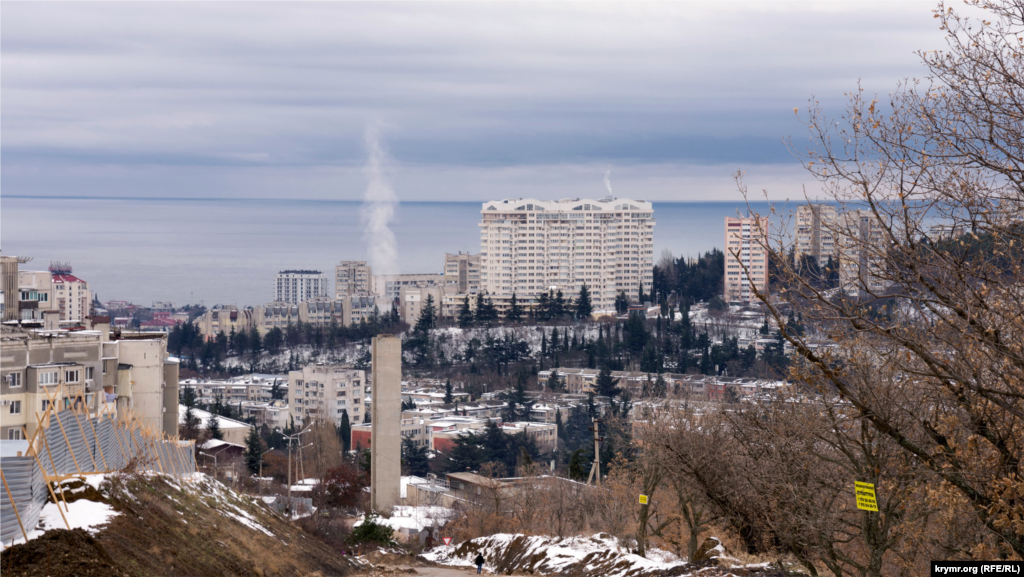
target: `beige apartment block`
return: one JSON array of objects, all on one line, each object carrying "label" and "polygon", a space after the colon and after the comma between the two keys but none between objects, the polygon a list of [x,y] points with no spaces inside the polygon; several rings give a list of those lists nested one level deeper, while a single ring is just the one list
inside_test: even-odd
[{"label": "beige apartment block", "polygon": [[360,295],[370,295],[374,294],[372,267],[365,261],[341,261],[335,268],[335,297],[340,299],[347,296]]},{"label": "beige apartment block", "polygon": [[455,254],[445,253],[444,280],[444,286],[456,286],[456,292],[463,294],[476,294],[480,289],[480,269],[481,255],[460,252]]},{"label": "beige apartment block", "polygon": [[647,201],[609,198],[600,200],[584,199],[565,199],[554,201],[530,199],[506,199],[483,203],[481,213],[481,290],[497,296],[507,297],[514,293],[523,301],[532,301],[539,293],[560,289],[568,296],[574,297],[585,283],[589,288],[594,308],[598,310],[612,310],[616,295],[621,291],[635,301],[641,286],[649,293],[653,270],[653,206]]},{"label": "beige apartment block", "polygon": [[250,330],[258,325],[258,315],[256,310],[252,308],[241,309],[230,305],[209,310],[195,320],[201,334],[208,339],[214,338],[221,333],[229,336],[233,331],[236,333]]},{"label": "beige apartment block", "polygon": [[835,256],[837,248],[834,233],[837,222],[838,212],[835,206],[827,204],[809,203],[798,207],[796,215],[796,227],[794,255],[796,261],[793,265],[799,265],[800,260],[806,255],[813,257],[818,263],[819,268],[823,269],[827,264],[829,257]]},{"label": "beige apartment block", "polygon": [[445,286],[445,275],[429,273],[409,273],[411,274],[377,275],[373,278],[376,294],[389,304],[400,298],[402,288],[427,288]]},{"label": "beige apartment block", "polygon": [[881,277],[885,269],[885,251],[884,236],[881,226],[874,214],[866,210],[854,210],[843,213],[839,218],[838,236],[839,274],[840,286],[845,294],[852,296],[882,295],[892,283]]},{"label": "beige apartment block", "polygon": [[750,304],[757,301],[751,288],[751,284],[763,293],[767,288],[768,279],[767,256],[763,247],[767,241],[768,217],[763,217],[725,217],[725,260],[724,297],[728,303]]},{"label": "beige apartment block", "polygon": [[[443,316],[442,311],[447,295],[454,294],[455,286],[441,286],[413,287],[407,286],[401,288],[399,295],[400,306],[399,310],[400,318],[407,323],[415,324],[419,318],[428,300],[428,297],[432,298],[435,310],[435,314],[439,317]],[[470,296],[470,300],[475,302],[475,297]]]},{"label": "beige apartment block", "polygon": [[51,328],[3,327],[0,345],[0,439],[24,439],[23,426],[31,436],[37,427],[37,418],[53,403],[56,410],[75,408],[95,414],[111,411],[122,419],[130,410],[149,425],[170,435],[177,435],[178,363],[166,354],[166,335],[161,333],[121,333],[112,339],[107,317],[89,317],[86,330],[66,330]]},{"label": "beige apartment block", "polygon": [[290,413],[297,426],[307,424],[318,418],[330,420],[336,425],[340,424],[343,412],[347,411],[351,423],[355,424],[363,422],[366,380],[364,371],[354,369],[348,365],[328,364],[306,365],[301,370],[289,372],[289,386],[288,393]]},{"label": "beige apartment block", "polygon": [[53,275],[48,271],[19,271],[16,277],[18,286],[17,296],[20,313],[18,318],[22,320],[42,320],[44,311],[51,310],[56,310],[56,300],[54,296],[54,286],[52,281]]}]

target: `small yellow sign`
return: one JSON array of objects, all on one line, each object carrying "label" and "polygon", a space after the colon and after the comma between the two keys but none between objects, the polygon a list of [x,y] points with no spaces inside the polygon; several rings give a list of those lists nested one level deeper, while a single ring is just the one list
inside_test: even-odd
[{"label": "small yellow sign", "polygon": [[878,512],[876,496],[873,484],[863,482],[855,481],[855,492],[857,508],[862,510]]},{"label": "small yellow sign", "polygon": [[639,494],[639,503],[642,505],[647,505],[648,503],[648,496],[646,495],[641,494],[640,496]]}]

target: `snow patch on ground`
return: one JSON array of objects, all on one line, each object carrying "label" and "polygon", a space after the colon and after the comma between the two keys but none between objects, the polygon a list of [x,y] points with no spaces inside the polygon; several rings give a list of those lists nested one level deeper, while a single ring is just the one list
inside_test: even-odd
[{"label": "snow patch on ground", "polygon": [[575,573],[613,577],[635,576],[663,571],[686,563],[673,554],[656,549],[649,550],[647,559],[632,553],[615,538],[606,534],[562,539],[540,536],[526,536],[519,534],[498,534],[471,540],[456,547],[439,546],[425,552],[422,557],[443,565],[462,566],[473,566],[473,560],[479,551],[485,558],[485,567],[492,572],[512,571],[517,572],[523,571],[541,574],[552,574],[570,570]]},{"label": "snow patch on ground", "polygon": [[[81,499],[67,504],[67,510],[64,509],[64,504],[47,503],[42,510],[36,528],[27,531],[29,540],[39,537],[50,529],[79,528],[84,529],[93,534],[97,533],[99,529],[119,514],[109,504],[105,503]],[[26,538],[22,537],[15,540],[13,544],[24,543]],[[66,526],[63,518],[67,519]]]},{"label": "snow patch on ground", "polygon": [[[454,516],[454,511],[447,508],[435,506],[394,506],[391,517],[387,518],[376,518],[375,522],[391,527],[394,531],[419,532],[426,528],[435,527],[441,527]],[[354,522],[353,527],[363,524],[366,517],[360,517]]]}]

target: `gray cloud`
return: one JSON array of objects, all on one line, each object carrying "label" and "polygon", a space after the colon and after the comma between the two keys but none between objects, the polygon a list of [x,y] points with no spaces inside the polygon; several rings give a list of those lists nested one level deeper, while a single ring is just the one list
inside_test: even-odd
[{"label": "gray cloud", "polygon": [[3,192],[12,195],[73,194],[106,196],[361,197],[362,128],[371,117],[389,124],[388,143],[396,162],[395,188],[400,198],[477,199],[521,187],[601,192],[605,170],[614,167],[616,192],[627,196],[635,186],[652,199],[710,198],[727,193],[716,184],[741,164],[787,191],[799,188],[802,177],[780,140],[802,130],[791,113],[813,93],[834,108],[860,78],[867,89],[887,93],[898,78],[921,73],[914,50],[940,48],[942,39],[930,16],[931,2],[783,3],[286,3],[5,3],[0,33]]}]

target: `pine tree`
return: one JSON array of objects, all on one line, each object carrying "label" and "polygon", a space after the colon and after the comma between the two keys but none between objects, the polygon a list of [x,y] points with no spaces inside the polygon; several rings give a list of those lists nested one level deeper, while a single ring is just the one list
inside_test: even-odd
[{"label": "pine tree", "polygon": [[562,318],[567,312],[566,300],[561,289],[558,289],[551,301],[551,319],[557,319]]},{"label": "pine tree", "polygon": [[263,450],[263,443],[255,426],[252,426],[246,440],[246,449],[244,455],[244,459],[251,475],[255,475],[259,473]]},{"label": "pine tree", "polygon": [[206,429],[209,439],[223,440],[223,434],[220,428],[219,421],[217,415],[211,415],[207,423]]},{"label": "pine tree", "polygon": [[652,394],[656,397],[665,397],[667,393],[667,383],[663,375],[659,374],[653,386]]},{"label": "pine tree", "polygon": [[516,386],[511,393],[506,394],[507,404],[504,413],[505,420],[510,422],[525,421],[529,421],[532,408],[534,401],[527,396],[526,389],[526,374],[520,373]]},{"label": "pine tree", "polygon": [[611,398],[618,395],[622,392],[617,385],[619,380],[613,377],[611,369],[606,364],[600,371],[595,383],[596,391],[597,395]]},{"label": "pine tree", "polygon": [[187,405],[184,422],[182,429],[182,434],[186,439],[193,440],[197,439],[202,425],[200,418],[195,413],[192,405]]},{"label": "pine tree", "polygon": [[430,463],[426,446],[417,446],[411,437],[402,437],[401,451],[402,461],[401,465],[403,474],[421,477],[425,477],[430,471]]},{"label": "pine tree", "polygon": [[521,321],[523,316],[523,310],[521,306],[518,302],[516,293],[513,291],[510,301],[510,306],[505,318],[509,323],[517,323]]},{"label": "pine tree", "polygon": [[471,308],[469,295],[466,295],[461,306],[460,307],[457,318],[457,323],[460,328],[467,328],[472,326],[474,321],[474,314]]},{"label": "pine tree", "polygon": [[343,449],[346,453],[351,450],[351,424],[347,410],[343,409],[341,421],[339,428],[339,433],[343,445]]},{"label": "pine tree", "polygon": [[436,326],[436,311],[434,303],[433,295],[428,294],[427,298],[416,323],[415,330],[420,333],[425,333]]},{"label": "pine tree", "polygon": [[444,404],[454,404],[453,391],[452,386],[450,378],[446,382],[445,389]]},{"label": "pine tree", "polygon": [[488,326],[498,320],[498,313],[493,301],[482,292],[477,295],[477,305],[476,318],[479,323]]},{"label": "pine tree", "polygon": [[647,296],[644,292],[643,282],[640,282],[638,289],[638,300],[639,304],[643,305],[647,300]]},{"label": "pine tree", "polygon": [[581,287],[576,305],[575,315],[578,320],[589,320],[593,309],[589,289],[585,282]]},{"label": "pine tree", "polygon": [[620,291],[615,300],[615,304],[616,312],[620,315],[625,314],[628,310],[629,304],[629,300],[627,296],[624,291]]},{"label": "pine tree", "polygon": [[554,392],[559,390],[562,385],[559,379],[558,375],[558,371],[553,367],[547,381],[547,387],[549,391]]},{"label": "pine tree", "polygon": [[566,436],[561,413],[560,408],[556,408],[555,422],[556,426],[556,433],[558,438],[564,440]]}]

